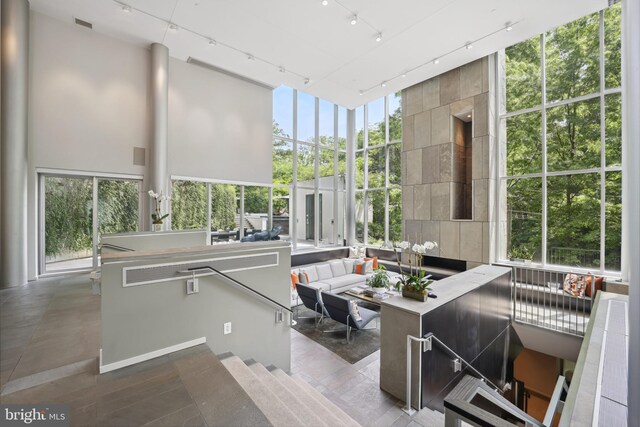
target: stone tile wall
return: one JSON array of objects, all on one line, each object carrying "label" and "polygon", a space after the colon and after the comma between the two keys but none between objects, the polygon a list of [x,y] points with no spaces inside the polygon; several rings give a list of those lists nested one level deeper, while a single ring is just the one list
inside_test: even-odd
[{"label": "stone tile wall", "polygon": [[[438,241],[439,245],[430,255],[467,261],[468,267],[491,262],[491,235],[496,231],[491,207],[495,199],[495,182],[491,174],[496,141],[494,104],[495,92],[494,66],[495,56],[488,56],[403,90],[403,151],[402,155],[403,213],[403,234],[405,239],[412,242],[430,240]],[[453,186],[462,184],[455,163],[456,156],[468,154],[459,151],[456,143],[453,116],[469,109],[473,110],[471,188],[473,193],[472,220],[452,220],[454,209],[460,209],[452,200]]]}]

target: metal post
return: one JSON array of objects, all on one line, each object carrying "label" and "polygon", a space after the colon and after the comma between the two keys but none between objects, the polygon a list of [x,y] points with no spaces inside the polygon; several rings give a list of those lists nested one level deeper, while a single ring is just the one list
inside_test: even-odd
[{"label": "metal post", "polygon": [[355,151],[356,145],[355,138],[355,110],[351,109],[347,111],[347,131],[346,174],[346,198],[345,203],[346,207],[345,211],[346,237],[347,245],[352,246],[356,244],[356,216],[355,167]]},{"label": "metal post", "polygon": [[0,181],[1,188],[0,217],[0,261],[1,275],[0,287],[18,286],[26,284],[28,275],[27,228],[27,144],[28,90],[29,26],[29,4],[27,0],[1,0],[1,64],[0,68],[1,80],[0,86],[1,102],[0,144],[1,148]]},{"label": "metal post", "polygon": [[406,405],[402,410],[411,416],[416,412],[411,405],[412,396],[411,398],[411,365],[412,361],[411,352],[411,336],[407,334],[406,357]]}]

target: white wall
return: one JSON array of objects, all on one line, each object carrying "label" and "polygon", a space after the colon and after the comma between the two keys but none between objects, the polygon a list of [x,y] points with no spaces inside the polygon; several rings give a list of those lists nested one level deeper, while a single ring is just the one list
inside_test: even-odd
[{"label": "white wall", "polygon": [[172,58],[169,65],[169,170],[171,175],[220,179],[251,183],[272,184],[272,90]]},{"label": "white wall", "polygon": [[[29,101],[29,191],[28,199],[29,219],[29,279],[35,279],[37,272],[37,169],[42,168],[145,176],[147,167],[133,165],[133,147],[147,147],[147,164],[150,138],[150,50],[125,43],[71,23],[64,23],[32,11],[31,18]],[[271,184],[272,95],[271,90],[225,75],[173,59],[170,63],[169,128],[169,174],[214,179]]]}]

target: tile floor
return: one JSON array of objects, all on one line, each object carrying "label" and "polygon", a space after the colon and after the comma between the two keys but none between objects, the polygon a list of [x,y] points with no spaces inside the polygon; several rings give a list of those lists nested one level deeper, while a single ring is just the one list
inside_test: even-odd
[{"label": "tile floor", "polygon": [[[71,407],[72,425],[266,425],[266,420],[235,382],[222,381],[230,375],[208,349],[203,346],[159,358],[103,375],[96,374],[100,341],[100,297],[91,294],[91,285],[87,275],[42,279],[23,287],[0,290],[0,403],[67,403]],[[352,365],[315,342],[292,329],[292,375],[304,379],[364,426],[431,426],[444,424],[443,414],[425,410],[409,418],[401,409],[402,403],[379,389],[379,351]]]}]

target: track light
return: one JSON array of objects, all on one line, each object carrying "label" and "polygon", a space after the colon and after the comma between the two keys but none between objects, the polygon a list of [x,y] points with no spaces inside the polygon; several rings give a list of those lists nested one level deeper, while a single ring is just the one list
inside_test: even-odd
[{"label": "track light", "polygon": [[280,66],[282,67],[279,67],[279,72],[284,73],[286,71],[284,67]]},{"label": "track light", "polygon": [[357,14],[355,14],[351,17],[350,22],[351,25],[356,25],[358,21],[358,17]]},{"label": "track light", "polygon": [[435,58],[433,61],[433,62],[435,65],[439,64],[440,61],[439,58]]},{"label": "track light", "polygon": [[384,80],[381,84],[381,88],[382,86],[383,88],[387,86],[386,80],[385,82]]},{"label": "track light", "polygon": [[176,31],[178,30],[178,26],[176,24],[170,23],[169,25],[169,29],[172,30]]},{"label": "track light", "polygon": [[215,40],[211,39],[210,39],[208,43],[211,46],[216,46],[217,42]]},{"label": "track light", "polygon": [[328,0],[322,0],[321,3],[322,6],[327,6],[328,4]]},{"label": "track light", "polygon": [[408,75],[405,73],[404,73],[400,76],[404,78]]},{"label": "track light", "polygon": [[473,47],[472,43],[468,42],[465,46],[467,50],[471,50]]},{"label": "track light", "polygon": [[247,59],[251,61],[255,60],[255,57],[253,55],[249,54],[247,54]]},{"label": "track light", "polygon": [[512,24],[510,23],[512,22],[507,22],[505,25],[505,30],[508,32],[512,30],[513,28]]},{"label": "track light", "polygon": [[378,33],[375,39],[376,42],[380,42],[382,39],[382,33]]},{"label": "track light", "polygon": [[359,92],[360,97],[361,96],[365,93],[361,90]]},{"label": "track light", "polygon": [[304,85],[308,85],[310,83],[310,79],[309,78],[305,78],[304,81]]},{"label": "track light", "polygon": [[131,7],[128,5],[122,5],[122,7],[121,8],[123,12],[130,13],[131,11]]}]

